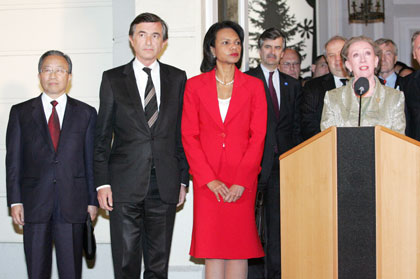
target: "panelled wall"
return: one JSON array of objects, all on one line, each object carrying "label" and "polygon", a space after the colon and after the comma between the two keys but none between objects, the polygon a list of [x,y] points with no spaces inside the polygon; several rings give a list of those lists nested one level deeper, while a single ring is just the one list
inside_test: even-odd
[{"label": "panelled wall", "polygon": [[[127,63],[133,58],[128,39],[129,24],[137,14],[148,11],[160,15],[169,25],[169,45],[160,57],[161,61],[186,70],[189,77],[199,74],[199,67],[201,60],[201,47],[206,15],[202,6],[210,5],[212,1],[182,0],[137,1],[133,0],[0,0],[0,33],[2,40],[0,47],[0,159],[0,234],[0,278],[26,278],[26,269],[23,251],[21,228],[13,226],[6,203],[5,168],[4,164],[5,152],[5,137],[9,111],[12,105],[37,96],[41,93],[37,73],[37,66],[40,55],[49,49],[58,49],[68,54],[73,62],[73,79],[68,95],[86,102],[98,108],[99,104],[98,95],[102,72],[107,69]],[[201,278],[203,274],[203,266],[200,261],[190,258],[188,254],[192,227],[192,188],[184,207],[178,212],[175,226],[170,265],[170,278]],[[84,264],[83,278],[113,278],[110,246],[108,215],[102,211],[94,227],[99,247],[95,263]],[[52,278],[57,278],[55,264]]]},{"label": "panelled wall", "polygon": [[[85,2],[76,0],[58,1],[35,1],[27,2],[16,0],[7,3],[3,0],[0,4],[0,32],[2,40],[0,47],[0,150],[1,163],[0,182],[0,221],[2,225],[11,223],[6,206],[5,168],[4,164],[5,152],[5,136],[9,110],[12,105],[38,96],[42,90],[39,85],[37,73],[38,60],[41,54],[50,49],[57,49],[69,54],[73,62],[73,77],[69,95],[97,107],[99,102],[98,97],[99,86],[102,70],[112,67],[112,8],[111,1],[106,0]],[[0,231],[0,241],[21,241],[20,235],[15,233],[12,226],[6,225]]]},{"label": "panelled wall", "polygon": [[[13,226],[6,203],[5,170],[4,162],[5,154],[5,135],[10,107],[15,104],[40,95],[41,90],[37,75],[38,60],[41,54],[50,49],[57,49],[69,54],[73,63],[73,77],[69,95],[97,107],[99,103],[98,94],[101,75],[102,71],[112,66],[113,35],[112,30],[112,0],[1,0],[0,5],[0,35],[1,39],[0,50],[0,218],[0,248],[2,252],[0,256],[0,278],[26,278],[26,267],[23,253],[22,232],[20,228]],[[97,225],[98,239],[105,241],[109,238],[105,219],[100,218]],[[109,266],[110,259],[104,257],[103,267]],[[97,266],[102,266],[100,261]]]}]

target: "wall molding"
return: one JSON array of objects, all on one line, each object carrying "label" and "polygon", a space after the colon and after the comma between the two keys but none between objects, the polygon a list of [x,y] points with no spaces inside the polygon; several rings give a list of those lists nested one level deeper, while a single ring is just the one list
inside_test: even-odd
[{"label": "wall molding", "polygon": [[398,60],[408,63],[411,61],[411,56],[412,52],[411,47],[411,37],[413,32],[419,29],[420,23],[420,17],[394,17],[394,36],[395,42],[399,47]]},{"label": "wall molding", "polygon": [[414,4],[418,5],[419,3],[419,1],[417,0],[393,0],[393,4],[397,5],[402,4]]},{"label": "wall molding", "polygon": [[[0,53],[0,57],[21,56],[34,56],[39,57],[40,53],[46,52],[44,48],[43,50],[39,50],[33,49],[35,50],[1,50]],[[113,52],[112,48],[96,48],[94,49],[62,49],[63,52],[70,55],[73,54],[90,54],[88,55],[95,54],[109,54]]]},{"label": "wall molding", "polygon": [[108,0],[106,1],[90,1],[82,2],[78,1],[70,2],[72,1],[66,2],[57,2],[35,3],[30,3],[28,2],[24,3],[4,4],[0,4],[0,11],[8,11],[17,10],[21,11],[23,10],[56,9],[81,8],[102,7],[112,7],[112,0]]}]

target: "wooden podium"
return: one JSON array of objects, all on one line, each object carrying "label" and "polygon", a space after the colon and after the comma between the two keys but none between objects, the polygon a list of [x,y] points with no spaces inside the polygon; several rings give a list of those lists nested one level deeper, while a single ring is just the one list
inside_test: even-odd
[{"label": "wooden podium", "polygon": [[420,279],[420,143],[383,127],[343,128],[332,127],[318,134],[280,157],[281,238],[281,255],[282,279]]}]

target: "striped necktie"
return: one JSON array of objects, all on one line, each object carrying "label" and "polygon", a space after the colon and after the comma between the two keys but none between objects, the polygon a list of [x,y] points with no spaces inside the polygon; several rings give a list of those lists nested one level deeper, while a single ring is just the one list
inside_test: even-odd
[{"label": "striped necktie", "polygon": [[144,102],[144,108],[146,119],[150,128],[152,128],[152,127],[156,121],[158,116],[158,112],[157,99],[155,90],[153,82],[151,76],[151,69],[146,67],[142,69],[147,73],[148,77],[147,83],[145,91]]}]

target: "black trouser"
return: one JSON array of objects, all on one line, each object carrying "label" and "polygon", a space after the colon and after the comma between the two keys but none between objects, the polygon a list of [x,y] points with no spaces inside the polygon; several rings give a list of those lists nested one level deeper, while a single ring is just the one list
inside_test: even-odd
[{"label": "black trouser", "polygon": [[84,223],[67,223],[63,218],[56,199],[53,213],[51,219],[48,223],[27,223],[23,226],[24,234],[24,248],[28,274],[28,278],[33,279],[47,279],[51,278],[52,257],[52,253],[53,241],[55,245],[58,274],[60,279],[77,279],[81,278],[82,264],[82,251]]},{"label": "black trouser", "polygon": [[161,201],[157,185],[155,172],[152,170],[147,196],[143,201],[136,203],[114,203],[114,207],[110,214],[111,242],[115,279],[140,278],[142,255],[145,265],[144,278],[167,278],[169,257],[174,223],[176,208],[176,204],[166,204]]},{"label": "black trouser", "polygon": [[263,192],[264,198],[264,207],[266,243],[264,248],[266,256],[263,258],[249,260],[249,266],[248,279],[277,279],[281,278],[281,268],[280,245],[280,193],[279,170],[278,164],[274,165],[266,185],[259,185],[258,190]]}]

